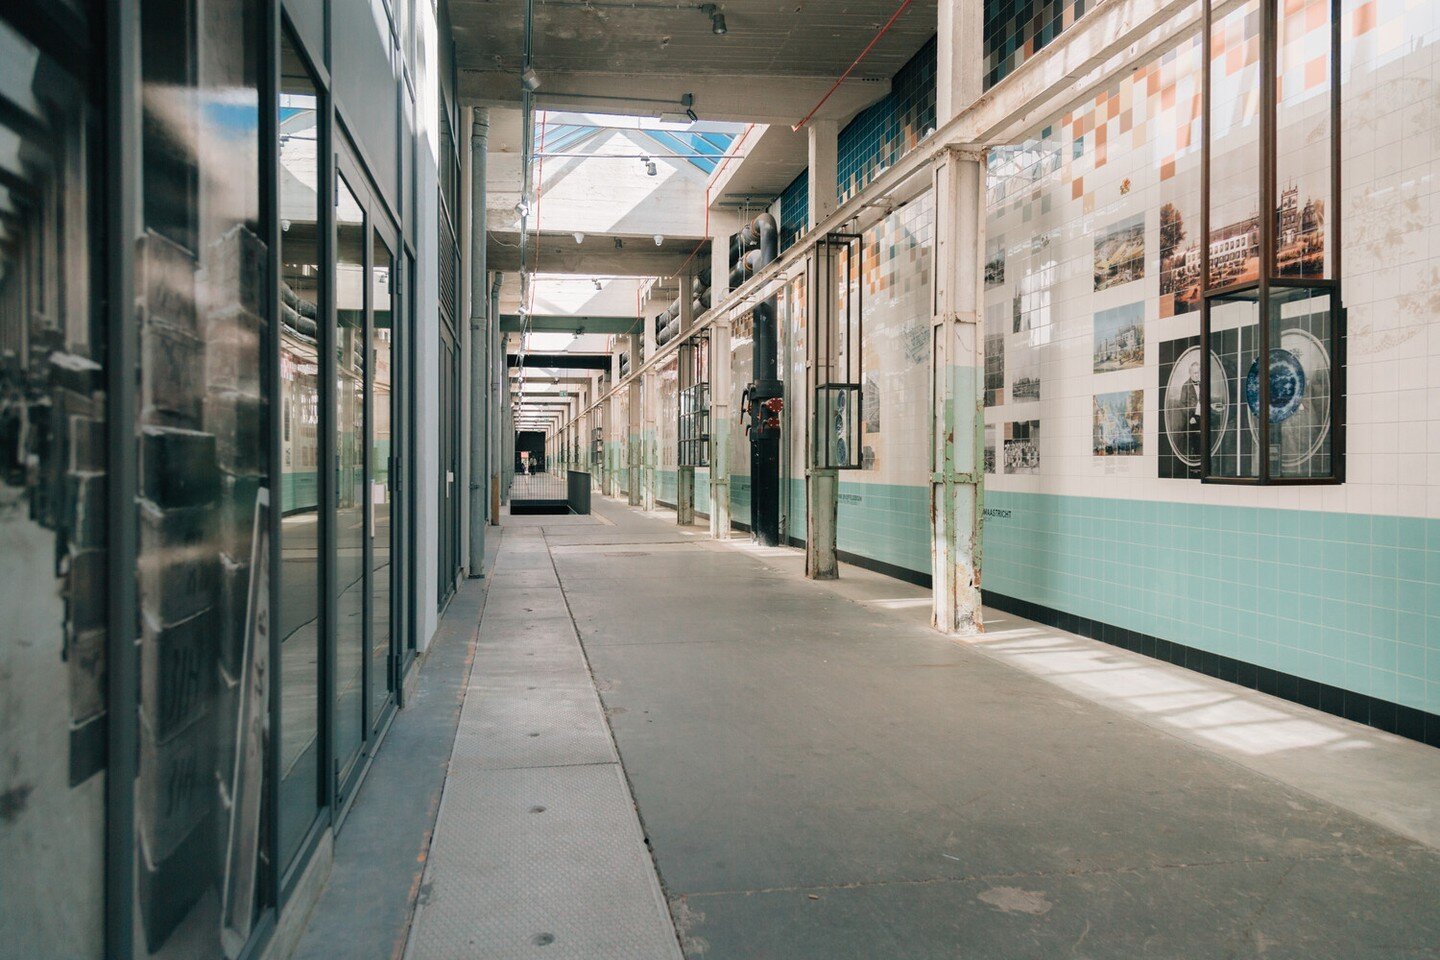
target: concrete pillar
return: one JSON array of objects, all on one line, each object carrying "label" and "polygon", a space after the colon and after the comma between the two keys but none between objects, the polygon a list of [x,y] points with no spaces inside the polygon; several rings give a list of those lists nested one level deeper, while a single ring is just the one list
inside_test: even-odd
[{"label": "concrete pillar", "polygon": [[[641,439],[642,449],[641,506],[644,511],[653,511],[656,507],[658,456],[658,375],[653,369],[644,373],[641,378]],[[656,352],[656,319],[653,313],[644,318],[643,334],[646,360],[653,358]]]},{"label": "concrete pillar", "polygon": [[731,322],[728,315],[719,314],[710,328],[710,427],[711,439],[710,462],[710,535],[716,539],[728,539],[731,531],[730,508],[730,437],[733,426],[729,401],[732,387],[731,354]]},{"label": "concrete pillar", "polygon": [[[934,330],[931,484],[933,608],[932,625],[945,632],[968,636],[983,631],[980,564],[983,510],[983,409],[981,391],[983,380],[983,266],[985,242],[985,151],[952,149],[938,156],[934,172],[936,272]],[[981,95],[983,0],[940,0],[938,22],[937,124],[941,126]]]},{"label": "concrete pillar", "polygon": [[[839,572],[836,550],[839,480],[838,470],[813,466],[813,444],[806,444],[806,577],[813,579],[836,579]],[[809,197],[808,227],[812,230],[835,210],[838,204],[838,123],[832,120],[815,122],[808,131],[809,159],[808,177]],[[813,356],[818,339],[816,332],[822,324],[833,327],[836,322],[834,297],[825,298],[833,315],[824,317],[819,316],[820,283],[807,283],[807,303],[810,361],[807,365],[811,379],[819,375],[831,380],[827,373],[835,358]],[[817,250],[812,256],[816,261],[815,277],[829,277],[832,273],[829,263],[820,263],[821,252]],[[807,404],[813,401],[813,390],[806,390]],[[827,339],[833,343],[837,339],[833,336]]]},{"label": "concrete pillar", "polygon": [[838,122],[834,120],[815,120],[808,128],[808,195],[809,199],[808,226],[812,230],[835,211],[838,205]]}]

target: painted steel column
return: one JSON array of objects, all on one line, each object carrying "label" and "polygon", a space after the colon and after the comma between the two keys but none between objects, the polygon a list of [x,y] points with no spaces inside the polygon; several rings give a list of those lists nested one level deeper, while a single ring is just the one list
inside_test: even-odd
[{"label": "painted steel column", "polygon": [[[641,439],[640,434],[641,412],[641,377],[632,375],[628,385],[627,446],[626,452],[627,470],[627,501],[630,506],[641,506]],[[640,339],[632,333],[629,340],[630,371],[638,370],[640,363]]]},{"label": "painted steel column", "polygon": [[[620,390],[613,389],[609,401],[609,415],[606,427],[606,451],[608,467],[607,476],[607,495],[618,499],[620,495],[620,480],[623,467],[622,457],[624,425],[620,421]],[[622,346],[617,337],[611,356],[612,386],[620,383],[620,360]]]},{"label": "painted steel column", "polygon": [[932,439],[932,533],[933,625],[944,632],[966,635],[982,632],[980,559],[983,507],[983,408],[980,389],[983,378],[983,339],[979,334],[983,308],[983,279],[985,162],[983,152],[957,151],[943,153],[935,169],[936,230],[936,313],[934,320]]},{"label": "painted steel column", "polygon": [[[653,511],[656,507],[656,492],[658,459],[657,421],[658,391],[658,371],[648,370],[641,375],[641,437],[642,477],[641,506],[644,511]],[[647,360],[655,357],[657,328],[655,316],[646,316],[643,329],[645,356]]]},{"label": "painted steel column", "polygon": [[718,316],[710,327],[710,432],[711,436],[710,461],[710,536],[716,539],[729,539],[731,530],[730,495],[731,416],[729,403],[732,387],[731,352],[731,318],[727,314]]},{"label": "painted steel column", "polygon": [[470,307],[469,330],[470,362],[469,501],[469,577],[482,577],[489,496],[487,452],[489,432],[488,422],[490,333],[489,329],[490,297],[486,256],[487,221],[486,216],[486,159],[489,124],[487,108],[476,107],[473,112],[471,141],[470,238]]},{"label": "painted steel column", "polygon": [[[813,442],[806,444],[806,577],[813,579],[837,579],[839,574],[836,546],[838,509],[839,471],[813,466]],[[838,123],[832,120],[813,123],[808,132],[809,167],[808,172],[809,201],[808,228],[812,229],[838,207]],[[807,283],[806,310],[810,322],[806,326],[812,338],[822,323],[833,325],[836,318],[819,316],[819,304],[829,303],[832,311],[838,308],[834,295],[821,299],[818,282]],[[813,277],[820,278],[833,275],[828,265],[817,260]],[[815,371],[807,363],[807,386],[814,381]],[[822,248],[812,252],[812,258],[833,257],[832,253],[822,253]],[[806,410],[813,401],[813,393],[806,392]],[[825,364],[833,363],[833,358],[825,358]]]},{"label": "painted steel column", "polygon": [[[983,324],[986,172],[984,151],[950,149],[937,156],[934,171],[936,223],[935,232],[936,283],[933,339],[931,469],[933,625],[945,633],[971,635],[984,631],[981,610],[981,566],[983,506]],[[942,125],[982,95],[983,0],[941,0],[938,15],[937,123]]]},{"label": "painted steel column", "polygon": [[[695,512],[695,466],[680,464],[677,449],[676,517],[678,525],[693,525]],[[679,324],[678,337],[683,339],[690,334],[695,318],[695,296],[692,288],[693,278],[688,274],[682,274],[679,278],[680,285],[679,306]],[[699,361],[691,360],[692,369]]]}]

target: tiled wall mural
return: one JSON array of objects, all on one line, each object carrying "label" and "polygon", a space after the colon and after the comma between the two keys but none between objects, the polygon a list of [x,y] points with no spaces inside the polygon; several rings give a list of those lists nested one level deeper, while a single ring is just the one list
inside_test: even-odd
[{"label": "tiled wall mural", "polygon": [[855,195],[879,173],[892,166],[936,127],[936,88],[937,42],[933,37],[893,78],[889,94],[859,114],[840,132],[838,146],[838,195],[842,202]]},{"label": "tiled wall mural", "polygon": [[985,73],[984,83],[987,88],[999,81],[1070,26],[1088,9],[1094,6],[1094,0],[1087,4],[1086,0],[987,0],[985,7],[984,37]]},{"label": "tiled wall mural", "polygon": [[[985,582],[988,591],[1429,713],[1440,713],[1440,294],[1439,202],[1433,157],[1440,121],[1436,5],[1395,0],[1349,1],[1342,20],[1342,270],[1348,329],[1347,483],[1338,486],[1243,488],[1199,484],[1201,415],[1216,416],[1212,459],[1244,459],[1253,422],[1235,358],[1248,348],[1238,328],[1218,334],[1207,359],[1199,346],[1201,46],[1198,37],[1127,77],[1022,145],[992,154],[985,329],[986,468]],[[1327,4],[1282,0],[1276,254],[1283,275],[1318,275],[1330,260]],[[1214,280],[1231,282],[1253,272],[1259,221],[1255,192],[1258,62],[1254,3],[1217,22],[1214,33],[1215,171],[1210,248]],[[1309,379],[1293,414],[1316,437],[1332,429],[1323,335],[1306,338],[1302,323],[1280,343]],[[1200,370],[1212,363],[1212,397],[1200,396]]]},{"label": "tiled wall mural", "polygon": [[779,199],[779,248],[782,252],[793,244],[808,228],[809,204],[809,192],[808,171],[802,171],[782,193]]}]

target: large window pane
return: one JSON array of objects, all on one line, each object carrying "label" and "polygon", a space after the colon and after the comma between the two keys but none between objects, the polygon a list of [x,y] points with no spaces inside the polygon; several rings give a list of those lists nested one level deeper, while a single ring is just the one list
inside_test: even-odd
[{"label": "large window pane", "polygon": [[3,956],[97,958],[102,954],[106,699],[104,690],[107,592],[105,327],[91,284],[96,215],[90,187],[95,119],[76,80],[0,20],[0,141],[0,799],[0,926]]},{"label": "large window pane", "polygon": [[142,0],[141,9],[143,137],[142,204],[144,233],[138,246],[140,534],[140,743],[137,791],[137,954],[145,957],[235,957],[248,940],[267,888],[264,842],[274,828],[265,801],[270,693],[269,528],[270,488],[264,350],[269,293],[260,194],[260,101],[263,3],[250,0]]},{"label": "large window pane", "polygon": [[282,867],[290,863],[316,814],[320,800],[318,717],[321,593],[319,483],[319,335],[321,207],[318,172],[317,87],[286,36],[282,42],[281,90],[278,108],[280,179],[281,254],[280,398],[281,405],[281,597],[276,622],[281,644],[281,777],[280,842]]},{"label": "large window pane", "polygon": [[335,567],[336,703],[335,718],[337,758],[343,775],[357,756],[363,741],[364,673],[365,507],[364,446],[366,438],[364,415],[365,357],[365,269],[366,217],[358,201],[343,177],[339,179],[335,206],[336,263],[335,281],[336,317],[333,340],[337,366],[335,388]]},{"label": "large window pane", "polygon": [[373,308],[371,333],[372,407],[369,483],[372,523],[371,586],[372,604],[370,684],[373,723],[378,723],[383,705],[391,688],[388,669],[391,643],[391,546],[393,491],[390,463],[392,448],[393,395],[392,386],[393,302],[392,286],[393,256],[378,231],[374,237],[371,287]]}]

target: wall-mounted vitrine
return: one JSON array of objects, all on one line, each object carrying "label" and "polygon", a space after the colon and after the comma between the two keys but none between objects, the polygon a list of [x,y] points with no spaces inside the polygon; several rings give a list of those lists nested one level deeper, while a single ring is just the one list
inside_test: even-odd
[{"label": "wall-mounted vitrine", "polygon": [[[1343,481],[1344,311],[1340,294],[1339,189],[1339,0],[1208,0],[1204,13],[1205,74],[1203,87],[1202,236],[1193,268],[1202,287],[1201,338],[1211,353],[1211,364],[1197,364],[1202,381],[1194,414],[1202,432],[1202,478],[1208,482],[1260,484],[1335,483]],[[1199,410],[1200,398],[1208,398],[1208,411]]]}]

